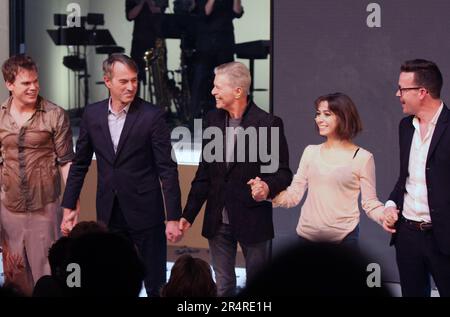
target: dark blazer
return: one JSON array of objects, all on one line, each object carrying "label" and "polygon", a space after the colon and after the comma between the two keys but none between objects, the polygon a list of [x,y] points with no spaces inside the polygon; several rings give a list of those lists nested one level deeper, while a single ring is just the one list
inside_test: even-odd
[{"label": "dark blazer", "polygon": [[[206,200],[207,202],[203,226],[202,235],[209,239],[214,237],[222,218],[222,211],[225,205],[227,211],[231,227],[236,240],[246,243],[255,243],[264,241],[274,238],[274,232],[272,214],[272,203],[267,201],[259,202],[254,201],[251,195],[251,189],[247,182],[258,175],[268,184],[270,191],[270,197],[273,198],[290,184],[293,175],[289,167],[289,159],[288,148],[284,133],[281,119],[269,114],[257,107],[254,103],[250,102],[247,107],[240,124],[245,130],[249,127],[267,127],[270,133],[270,127],[279,127],[279,137],[276,141],[279,146],[279,155],[275,158],[279,160],[279,168],[275,173],[267,174],[261,174],[261,166],[266,165],[258,155],[256,162],[249,161],[249,143],[245,142],[246,161],[230,163],[228,167],[225,162],[207,162],[202,158],[192,184],[183,216],[192,223]],[[207,115],[205,128],[210,127],[217,127],[224,132],[228,115],[225,110],[213,110]],[[269,132],[268,152],[271,152]],[[203,149],[206,143],[204,140]]]},{"label": "dark blazer", "polygon": [[76,154],[70,169],[62,203],[64,207],[74,209],[94,152],[96,156],[98,173],[97,196],[97,214],[98,220],[108,224],[110,219],[113,204],[116,196],[127,223],[132,229],[137,230],[148,228],[163,222],[165,218],[164,207],[160,181],[164,195],[167,213],[167,220],[178,220],[181,214],[180,191],[178,179],[177,164],[171,158],[171,146],[169,130],[165,122],[163,110],[146,102],[138,97],[131,104],[124,124],[116,154],[114,151],[108,124],[108,99],[89,105],[85,109],[80,126],[80,132],[76,147]]},{"label": "dark blazer", "polygon": [[[426,166],[426,181],[428,192],[428,201],[431,219],[433,224],[433,233],[436,239],[437,245],[442,253],[450,255],[450,135],[449,120],[450,112],[446,105],[444,105],[433,134],[427,157]],[[408,168],[410,151],[413,135],[415,130],[412,123],[413,117],[412,115],[401,120],[399,127],[400,155],[400,175],[392,193],[390,194],[389,199],[394,201],[397,205],[400,211],[400,216],[403,208],[406,180],[409,175]],[[392,234],[391,245],[395,243],[396,234]]]}]

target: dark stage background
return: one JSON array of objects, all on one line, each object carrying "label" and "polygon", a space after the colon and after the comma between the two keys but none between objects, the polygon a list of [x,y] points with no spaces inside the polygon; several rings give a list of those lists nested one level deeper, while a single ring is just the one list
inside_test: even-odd
[{"label": "dark stage background", "polygon": [[[295,172],[305,145],[321,143],[322,139],[316,134],[313,119],[314,113],[313,100],[320,95],[338,91],[346,93],[355,101],[363,120],[364,130],[356,141],[361,146],[372,152],[375,158],[379,199],[384,202],[392,189],[399,172],[398,133],[398,123],[403,116],[398,99],[395,95],[400,65],[404,60],[418,58],[430,59],[438,64],[444,77],[443,100],[449,100],[450,90],[447,80],[450,72],[450,0],[393,0],[375,1],[380,5],[381,27],[369,28],[365,20],[372,13],[366,11],[367,6],[374,1],[352,0],[306,0],[300,1],[274,0],[274,63],[273,67],[274,113],[284,120],[290,153],[290,166]],[[388,246],[389,235],[364,215],[360,229],[361,249],[376,258],[387,281],[399,281],[394,249]],[[277,209],[274,215],[276,225],[275,252],[295,240],[295,230],[299,213],[299,208],[289,210]]]}]

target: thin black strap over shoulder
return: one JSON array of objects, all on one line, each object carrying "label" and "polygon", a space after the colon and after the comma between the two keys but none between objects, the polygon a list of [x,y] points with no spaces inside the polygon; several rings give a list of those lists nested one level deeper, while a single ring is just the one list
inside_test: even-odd
[{"label": "thin black strap over shoulder", "polygon": [[357,154],[360,149],[361,148],[357,148],[357,149],[354,154],[353,156],[353,160],[355,158]]}]

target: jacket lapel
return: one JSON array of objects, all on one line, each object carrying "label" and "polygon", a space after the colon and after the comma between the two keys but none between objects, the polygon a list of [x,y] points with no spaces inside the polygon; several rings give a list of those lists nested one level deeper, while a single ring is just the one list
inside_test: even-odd
[{"label": "jacket lapel", "polygon": [[133,127],[136,120],[138,116],[140,107],[140,103],[137,102],[137,99],[135,99],[130,106],[129,111],[126,116],[126,117],[123,129],[121,133],[117,150],[116,154],[116,158],[118,157],[130,132]]},{"label": "jacket lapel", "polygon": [[114,158],[115,154],[114,153],[114,148],[109,128],[108,119],[109,99],[106,99],[104,105],[101,109],[100,117],[100,121],[101,129],[104,135],[106,142],[106,146],[111,158]]},{"label": "jacket lapel", "polygon": [[402,166],[408,171],[409,162],[411,146],[412,146],[412,142],[415,130],[415,129],[412,122],[413,118],[413,116],[411,116],[408,121],[407,129],[403,131],[405,131],[405,136],[404,141],[402,144],[402,150],[403,150],[405,154],[403,157],[404,159],[402,163]]},{"label": "jacket lapel", "polygon": [[430,146],[427,157],[427,163],[436,148],[437,145],[442,135],[446,129],[448,125],[448,119],[449,111],[445,104],[444,105],[442,111],[438,119],[432,138],[430,145]]},{"label": "jacket lapel", "polygon": [[226,149],[225,145],[226,139],[226,128],[227,114],[225,110],[220,110],[218,111],[219,115],[217,116],[217,120],[214,120],[214,122],[211,122],[210,126],[214,126],[219,128],[223,133],[222,134],[223,156],[221,161],[217,162],[220,171],[226,171],[227,168],[226,163]]}]

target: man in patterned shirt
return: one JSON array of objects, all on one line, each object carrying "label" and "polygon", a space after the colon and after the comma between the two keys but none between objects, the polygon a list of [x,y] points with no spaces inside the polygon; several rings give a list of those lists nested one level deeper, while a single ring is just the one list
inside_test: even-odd
[{"label": "man in patterned shirt", "polygon": [[39,96],[39,86],[37,66],[29,56],[17,55],[9,58],[1,67],[6,86],[11,95],[0,107],[0,120],[1,220],[2,232],[1,241],[4,253],[3,260],[6,284],[10,284],[26,295],[31,295],[35,283],[41,276],[51,274],[47,258],[48,249],[58,237],[61,215],[59,199],[61,188],[61,173],[65,182],[73,154],[72,135],[69,120],[63,109]]}]

